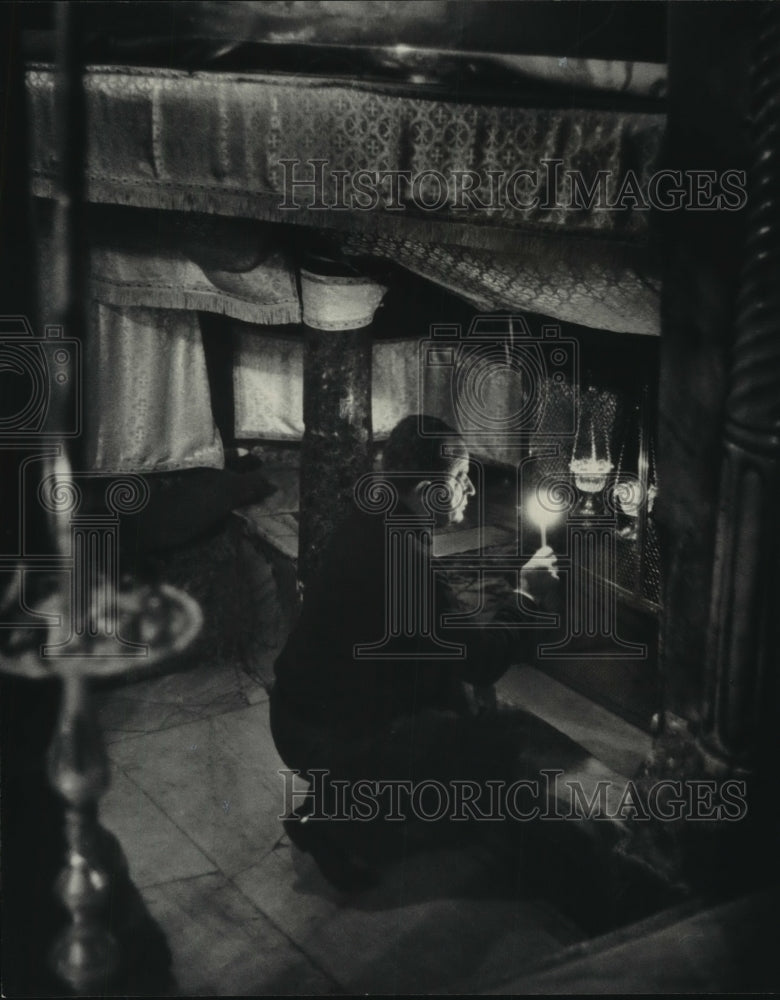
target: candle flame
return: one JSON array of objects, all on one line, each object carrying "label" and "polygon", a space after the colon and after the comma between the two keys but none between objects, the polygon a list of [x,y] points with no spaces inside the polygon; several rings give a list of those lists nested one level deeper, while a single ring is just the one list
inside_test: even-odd
[{"label": "candle flame", "polygon": [[560,515],[556,512],[550,510],[541,503],[536,495],[531,495],[526,501],[522,508],[524,512],[535,525],[540,528],[549,526],[555,522]]}]

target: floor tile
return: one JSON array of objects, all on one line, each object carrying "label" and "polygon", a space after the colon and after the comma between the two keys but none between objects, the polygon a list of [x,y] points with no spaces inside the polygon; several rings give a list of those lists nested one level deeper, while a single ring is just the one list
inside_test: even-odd
[{"label": "floor tile", "polygon": [[112,766],[111,787],[100,802],[100,820],[102,825],[117,836],[124,851],[133,882],[140,888],[160,882],[194,876],[214,871],[215,866],[169,818],[157,807],[137,784],[128,778],[120,768]]},{"label": "floor tile", "polygon": [[381,887],[346,898],[326,884],[309,858],[283,842],[260,863],[239,875],[235,881],[246,895],[316,961],[354,993],[409,993],[445,990],[454,982],[463,982],[474,988],[487,964],[495,965],[501,945],[512,959],[501,967],[521,971],[532,957],[552,953],[578,936],[569,923],[556,919],[546,906],[505,897],[503,879],[490,874],[482,857],[465,849],[419,854],[397,864]]},{"label": "floor tile", "polygon": [[118,688],[97,692],[96,699],[99,721],[107,732],[132,734],[153,732],[244,707],[247,703],[238,674],[238,669],[230,663],[215,668],[206,664],[185,670],[175,671],[164,676]]},{"label": "floor tile", "polygon": [[103,738],[106,746],[129,739],[133,739],[143,735],[143,733],[135,732],[131,732],[115,729],[103,729]]},{"label": "floor tile", "polygon": [[248,705],[253,705],[268,701],[269,694],[266,684],[261,678],[266,676],[270,679],[273,675],[273,662],[278,654],[278,650],[274,650],[267,658],[263,658],[258,664],[258,676],[254,677],[241,670],[236,670],[238,685]]},{"label": "floor tile", "polygon": [[241,710],[110,745],[109,755],[150,796],[223,872],[230,875],[254,864],[270,850],[283,833],[278,815],[284,810],[283,783],[278,770],[284,767],[276,752],[269,730],[267,703],[263,702]]},{"label": "floor tile", "polygon": [[202,718],[243,707],[246,703],[239,690],[219,699],[213,699],[206,706],[195,703],[183,703],[157,702],[143,698],[129,697],[123,694],[114,696],[108,705],[100,705],[98,710],[101,723],[110,733],[123,733],[127,735],[140,735],[187,724]]},{"label": "floor tile", "polygon": [[173,954],[173,971],[178,987],[177,995],[265,996],[282,995],[319,995],[337,992],[336,984],[322,972],[283,934],[278,930],[223,875],[215,874],[148,888],[142,893],[151,913],[166,934]]}]

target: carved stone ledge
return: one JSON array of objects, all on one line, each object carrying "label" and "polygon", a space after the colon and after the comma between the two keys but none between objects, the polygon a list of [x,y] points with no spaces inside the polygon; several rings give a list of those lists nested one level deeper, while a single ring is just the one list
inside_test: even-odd
[{"label": "carved stone ledge", "polygon": [[[763,883],[768,873],[767,853],[760,849],[769,817],[763,783],[754,774],[707,750],[697,724],[668,714],[663,720],[655,720],[658,728],[652,751],[633,780],[639,797],[645,807],[651,798],[654,804],[650,821],[631,819],[627,822],[627,837],[622,849],[626,857],[654,872],[672,893],[682,896],[699,893],[717,896]],[[675,817],[673,803],[682,798],[688,804],[683,814]],[[661,809],[673,818],[660,821],[656,815]]]}]

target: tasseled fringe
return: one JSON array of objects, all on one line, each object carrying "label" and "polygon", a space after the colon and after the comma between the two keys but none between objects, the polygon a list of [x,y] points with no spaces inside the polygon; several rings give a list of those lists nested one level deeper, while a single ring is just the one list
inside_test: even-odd
[{"label": "tasseled fringe", "polygon": [[179,459],[168,459],[157,461],[146,461],[136,458],[129,458],[123,461],[110,461],[93,459],[89,463],[89,471],[104,475],[124,475],[128,474],[143,475],[152,473],[173,472],[197,468],[207,468],[221,470],[225,468],[224,455],[220,449],[219,455],[199,454],[183,457]]},{"label": "tasseled fringe", "polygon": [[[434,244],[443,244],[503,252],[516,252],[522,248],[524,239],[534,237],[556,241],[560,244],[573,243],[638,246],[647,245],[647,225],[641,213],[633,213],[629,227],[616,229],[614,219],[611,226],[603,229],[594,227],[592,220],[572,212],[566,214],[567,224],[528,218],[509,226],[481,218],[460,222],[440,213],[424,218],[409,212],[312,210],[303,208],[280,209],[281,194],[253,192],[158,181],[88,177],[87,196],[91,202],[131,206],[141,208],[197,212],[255,219],[262,221],[295,224],[318,228],[364,232]],[[51,198],[56,196],[56,186],[51,178],[37,173],[32,180],[32,192],[36,197]]]},{"label": "tasseled fringe", "polygon": [[299,302],[295,300],[276,303],[255,303],[233,298],[226,292],[143,285],[116,285],[109,281],[93,278],[91,285],[93,297],[104,304],[120,307],[140,307],[210,312],[220,314],[247,323],[274,326],[301,323],[301,311]]},{"label": "tasseled fringe", "polygon": [[293,432],[278,430],[271,431],[267,428],[260,428],[254,427],[250,424],[245,425],[236,418],[235,429],[235,434],[236,440],[249,441],[255,440],[262,441],[264,440],[283,443],[297,443],[301,441],[303,435],[303,431],[297,433]]}]

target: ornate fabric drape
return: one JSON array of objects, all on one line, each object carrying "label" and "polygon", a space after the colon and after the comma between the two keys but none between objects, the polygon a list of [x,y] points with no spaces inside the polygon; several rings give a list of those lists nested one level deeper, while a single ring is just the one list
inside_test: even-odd
[{"label": "ornate fabric drape", "polygon": [[86,359],[88,390],[85,400],[85,455],[89,468],[106,472],[150,472],[201,466],[221,468],[224,464],[222,442],[212,416],[210,392],[197,313],[190,311],[109,306],[93,299],[91,310],[91,332]]},{"label": "ornate fabric drape", "polygon": [[431,245],[420,242],[367,234],[350,236],[343,245],[346,252],[387,258],[459,295],[480,309],[488,311],[512,310],[538,313],[567,322],[618,332],[660,335],[660,276],[645,248],[602,241],[556,240],[539,236],[517,236],[515,248],[511,252],[484,250],[444,244]]},{"label": "ornate fabric drape", "polygon": [[298,323],[301,315],[294,273],[285,255],[277,250],[267,255],[257,266],[245,271],[202,267],[182,253],[153,247],[128,249],[116,244],[96,247],[92,256],[92,285],[95,298],[113,306],[143,306],[167,309],[214,312],[247,322],[274,324]]},{"label": "ornate fabric drape", "polygon": [[[554,196],[546,163],[558,162],[562,182],[568,170],[579,172],[590,182],[598,170],[606,171],[615,192],[631,173],[645,189],[657,158],[665,124],[663,114],[576,106],[530,107],[457,101],[417,96],[391,85],[335,83],[321,79],[115,67],[91,67],[85,78],[89,128],[87,178],[88,197],[96,202],[193,211],[358,231],[512,251],[518,232],[559,232],[642,241],[648,230],[647,211],[613,211],[595,207],[573,210]],[[27,72],[28,92],[33,123],[31,161],[34,194],[50,197],[56,169],[54,78],[50,68],[38,67]],[[455,178],[469,171],[475,175],[475,201],[459,191]],[[514,198],[501,188],[515,171],[527,171]],[[369,195],[342,186],[362,172]],[[391,175],[405,172],[420,183],[395,181]],[[446,190],[440,191],[436,171],[446,179]]]},{"label": "ornate fabric drape", "polygon": [[[220,245],[215,249],[208,244],[214,233],[209,225],[200,234],[187,227],[177,236],[145,219],[146,226],[116,224],[117,220],[98,216],[91,228],[90,328],[84,360],[84,457],[91,469],[107,472],[156,472],[200,466],[221,468],[224,464],[223,444],[213,419],[211,395],[198,312],[211,312],[258,323],[293,323],[301,317],[294,270],[280,249],[262,249],[255,240],[250,247],[236,220],[219,225]],[[48,240],[43,238],[40,249],[41,303],[52,300],[47,287],[57,279],[57,262],[53,260]]]},{"label": "ornate fabric drape", "polygon": [[[644,189],[657,161],[665,123],[663,114],[601,107],[528,106],[454,100],[412,92],[409,86],[244,74],[95,66],[85,76],[88,117],[87,196],[105,212],[125,212],[120,224],[104,224],[93,243],[92,278],[94,332],[88,380],[88,453],[97,468],[141,471],[223,463],[221,444],[214,425],[197,311],[212,311],[257,328],[243,327],[234,373],[237,435],[297,439],[302,432],[299,346],[291,339],[258,331],[300,322],[301,310],[295,273],[274,232],[279,222],[324,229],[347,255],[387,259],[448,289],[481,310],[525,310],[596,328],[642,334],[659,333],[659,286],[648,249],[648,212],[642,209],[602,210],[596,205],[574,210],[566,201],[567,171],[579,171],[588,183],[605,171],[614,194],[627,177]],[[405,413],[419,406],[417,345],[393,341],[374,345],[373,419],[379,439]],[[58,165],[53,71],[38,65],[27,74],[33,192],[42,199],[51,196]],[[369,196],[343,185],[363,173]],[[475,196],[466,199],[455,178],[467,175]],[[507,197],[507,178],[519,171],[523,184]],[[199,219],[193,226],[169,220]],[[57,270],[48,260],[43,273]]]}]

